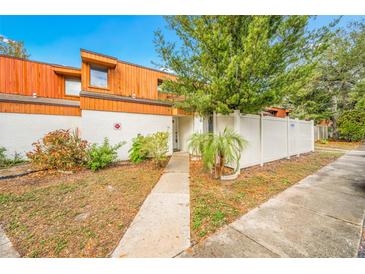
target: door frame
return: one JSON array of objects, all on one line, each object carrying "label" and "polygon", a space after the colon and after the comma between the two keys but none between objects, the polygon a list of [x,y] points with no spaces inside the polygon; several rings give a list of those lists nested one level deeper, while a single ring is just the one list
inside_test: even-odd
[{"label": "door frame", "polygon": [[180,137],[179,124],[179,120],[177,116],[173,116],[172,123],[173,123],[172,130],[172,137],[173,151],[180,151]]}]

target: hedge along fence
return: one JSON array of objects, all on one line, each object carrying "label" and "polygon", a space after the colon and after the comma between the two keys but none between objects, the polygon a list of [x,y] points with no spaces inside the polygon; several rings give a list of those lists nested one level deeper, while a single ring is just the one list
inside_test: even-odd
[{"label": "hedge along fence", "polygon": [[240,167],[243,168],[259,164],[262,165],[267,162],[285,158],[289,158],[294,155],[298,156],[302,153],[314,151],[314,126],[313,121],[307,121],[295,119],[271,117],[272,116],[252,115],[242,115],[237,111],[231,115],[215,115],[213,120],[215,132],[217,133],[223,131],[225,127],[233,127],[248,143],[247,148],[243,151],[240,162]]}]

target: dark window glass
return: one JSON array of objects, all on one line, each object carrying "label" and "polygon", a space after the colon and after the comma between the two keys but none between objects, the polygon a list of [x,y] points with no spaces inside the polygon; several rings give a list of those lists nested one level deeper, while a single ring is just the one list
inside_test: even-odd
[{"label": "dark window glass", "polygon": [[108,69],[106,68],[96,67],[92,66],[90,69],[90,85],[94,87],[107,88],[108,86]]}]

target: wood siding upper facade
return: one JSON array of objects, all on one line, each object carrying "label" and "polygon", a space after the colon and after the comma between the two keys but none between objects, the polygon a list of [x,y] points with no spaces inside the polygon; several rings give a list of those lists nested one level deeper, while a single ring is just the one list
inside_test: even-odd
[{"label": "wood siding upper facade", "polygon": [[[107,57],[84,51],[82,51],[82,90],[87,91],[106,93],[124,96],[134,96],[137,98],[151,99],[158,100],[164,95],[160,96],[157,90],[158,80],[171,79],[176,79],[176,77],[170,74],[136,65],[116,60],[115,67],[104,65],[108,70],[108,88],[98,88],[90,86],[90,67],[93,63],[102,67],[100,59],[104,58],[104,63]],[[87,52],[88,58],[86,59],[83,57]]]},{"label": "wood siding upper facade", "polygon": [[[81,69],[70,67],[33,61],[10,57],[0,55],[0,94],[7,94],[48,98],[72,100],[76,100],[80,102],[80,107],[52,106],[32,104],[28,102],[8,102],[0,100],[0,112],[28,113],[41,114],[68,115],[80,115],[80,110],[84,109],[91,110],[114,111],[163,115],[172,115],[174,109],[170,106],[162,105],[158,104],[166,98],[166,94],[159,94],[158,89],[158,82],[165,79],[177,79],[174,75],[148,68],[124,62],[112,57],[99,54],[84,50],[81,50]],[[80,78],[81,84],[82,93],[86,92],[126,97],[150,100],[148,104],[137,100],[134,102],[125,102],[106,98],[98,99],[80,96],[69,96],[65,94],[65,81],[66,77]],[[93,87],[90,83],[90,67],[95,65],[107,69],[107,88]]]},{"label": "wood siding upper facade", "polygon": [[[65,93],[64,77],[56,72],[55,71],[59,66],[43,63],[25,60],[10,57],[0,56],[0,93],[14,94],[32,96],[35,92],[38,97],[70,99],[78,100],[78,98],[73,98],[73,96],[66,96]],[[74,67],[69,69],[75,69]]]}]

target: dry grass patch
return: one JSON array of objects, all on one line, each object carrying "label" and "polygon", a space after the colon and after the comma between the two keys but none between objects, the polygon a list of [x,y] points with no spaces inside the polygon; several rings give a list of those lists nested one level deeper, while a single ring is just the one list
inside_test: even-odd
[{"label": "dry grass patch", "polygon": [[212,179],[209,175],[202,170],[202,163],[199,161],[190,161],[191,221],[191,231],[192,239],[196,242],[213,233],[219,228],[228,223],[230,223],[240,216],[264,202],[276,194],[282,191],[331,162],[343,154],[342,153],[320,152],[316,152],[285,160],[281,160],[265,164],[264,167],[257,166],[244,169],[238,179],[230,185],[223,185],[220,181]]},{"label": "dry grass patch", "polygon": [[318,148],[327,148],[331,149],[332,148],[337,149],[352,150],[357,148],[361,143],[362,142],[356,142],[338,141],[328,141],[328,143],[326,144],[321,144],[319,141],[314,145]]},{"label": "dry grass patch", "polygon": [[0,181],[0,222],[21,256],[30,257],[106,257],[115,247],[138,211],[144,200],[158,180],[164,168],[157,168],[150,162],[137,165],[119,165],[94,173],[90,171],[84,171],[76,174],[42,173],[33,174],[18,178]]}]

